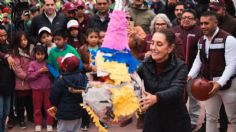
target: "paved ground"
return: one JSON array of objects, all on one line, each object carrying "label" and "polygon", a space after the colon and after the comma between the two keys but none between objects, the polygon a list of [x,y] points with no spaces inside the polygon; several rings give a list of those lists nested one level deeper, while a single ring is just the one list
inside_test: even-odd
[{"label": "paved ground", "polygon": [[[133,122],[127,126],[122,128],[123,127],[115,126],[109,126],[109,127],[108,131],[111,132],[142,132],[142,130],[140,130],[136,129],[136,122],[137,122],[135,118],[134,118]],[[27,128],[23,130],[22,131],[17,124],[15,127],[8,131],[9,132],[34,132],[34,124],[29,122],[28,124],[27,122]],[[204,105],[205,104],[201,103],[202,108],[201,111],[201,115],[197,124],[198,124],[198,128],[200,128],[202,123],[204,120],[205,111],[204,110]],[[98,132],[97,128],[92,124],[94,123],[91,123],[90,127],[88,132]],[[45,129],[44,127],[42,132],[46,132],[46,127]],[[193,131],[196,132],[200,132],[198,131]],[[188,104],[187,102],[187,106],[188,108]],[[55,130],[54,130],[55,132],[57,131]]]},{"label": "paved ground", "polygon": [[[127,126],[123,128],[118,126],[109,126],[109,127],[108,131],[111,132],[142,132],[142,130],[138,129],[140,130],[136,129],[136,120],[133,120],[132,124],[130,124]],[[27,128],[23,130],[20,129],[18,125],[16,126],[7,132],[34,132],[34,126],[33,124],[29,122],[28,124],[27,122]],[[90,127],[88,132],[96,132],[98,131],[96,127],[92,124],[94,123],[91,123],[91,127]],[[45,129],[44,127],[42,132],[46,132],[46,127]],[[56,130],[54,131],[56,132]]]}]

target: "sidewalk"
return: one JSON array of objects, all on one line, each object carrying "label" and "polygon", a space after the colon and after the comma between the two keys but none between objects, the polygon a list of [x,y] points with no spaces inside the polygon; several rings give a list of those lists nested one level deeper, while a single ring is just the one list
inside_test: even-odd
[{"label": "sidewalk", "polygon": [[[139,129],[140,130],[136,129],[136,118],[132,123],[125,127],[113,126],[109,126],[108,131],[111,132],[143,132],[141,131],[143,130]],[[23,130],[20,129],[18,125],[17,125],[13,128],[8,131],[9,132],[34,132],[34,124],[30,122],[27,122],[27,128]],[[98,130],[94,125],[92,122],[90,125],[89,131],[87,132],[98,132]],[[46,132],[46,128],[44,128],[43,127],[42,132]],[[56,130],[53,131],[56,132]]]}]

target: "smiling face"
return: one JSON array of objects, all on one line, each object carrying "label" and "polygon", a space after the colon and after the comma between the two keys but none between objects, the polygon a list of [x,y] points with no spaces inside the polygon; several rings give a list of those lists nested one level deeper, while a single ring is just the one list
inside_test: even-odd
[{"label": "smiling face", "polygon": [[179,24],[183,27],[188,29],[189,28],[190,28],[196,24],[196,22],[195,18],[193,14],[189,12],[184,12],[181,18],[181,23]]},{"label": "smiling face", "polygon": [[174,44],[169,44],[167,40],[166,41],[166,36],[162,33],[157,32],[153,35],[152,40],[152,42],[150,46],[151,55],[152,59],[156,61],[158,63],[165,62],[163,61],[167,60],[170,54],[174,49]]},{"label": "smiling face", "polygon": [[208,36],[212,36],[214,33],[217,27],[217,18],[216,18],[212,16],[202,16],[200,19],[200,26],[202,30],[204,35]]}]

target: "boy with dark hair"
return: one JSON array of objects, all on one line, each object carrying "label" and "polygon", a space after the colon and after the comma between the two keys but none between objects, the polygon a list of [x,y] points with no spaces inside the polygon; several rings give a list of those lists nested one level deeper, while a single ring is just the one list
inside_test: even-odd
[{"label": "boy with dark hair", "polygon": [[[57,29],[53,35],[54,42],[56,45],[56,47],[52,48],[49,54],[48,61],[48,67],[49,71],[56,80],[59,76],[59,65],[57,61],[59,57],[64,57],[67,53],[71,53],[75,55],[79,60],[80,58],[80,56],[76,50],[76,49],[71,46],[72,45],[67,44],[67,39],[68,41],[67,34],[64,30],[60,29],[58,31]],[[80,60],[80,69],[82,69],[82,61]]]}]

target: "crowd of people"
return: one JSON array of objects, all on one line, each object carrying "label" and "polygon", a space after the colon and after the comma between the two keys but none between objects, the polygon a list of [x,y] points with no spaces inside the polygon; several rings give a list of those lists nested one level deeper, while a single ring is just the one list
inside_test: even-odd
[{"label": "crowd of people", "polygon": [[[236,132],[236,82],[235,78],[236,68],[236,2],[231,0],[130,0],[124,0],[124,6],[129,24],[128,29],[128,44],[134,57],[141,62],[136,72],[144,82],[145,89],[144,96],[140,103],[143,112],[137,122],[137,128],[141,128],[145,132],[189,132],[193,131],[212,132],[226,131]],[[4,132],[18,124],[20,129],[25,129],[27,125],[26,121],[34,123],[37,132],[42,130],[44,119],[47,131],[53,131],[55,123],[58,132],[69,131],[77,132],[80,128],[84,132],[89,129],[90,117],[78,104],[82,102],[81,91],[75,88],[85,89],[87,82],[86,73],[98,71],[93,59],[103,42],[110,19],[109,14],[114,10],[115,0],[109,0],[62,0],[44,0],[40,1],[31,0],[13,2],[5,1],[0,4],[0,67],[1,71],[0,82],[0,132]],[[197,77],[203,77],[211,82],[213,89],[209,94],[210,98],[202,103],[193,97],[191,91],[191,84]],[[47,111],[54,106],[57,110],[56,121]],[[199,123],[199,118],[203,108],[206,116],[204,122]],[[100,121],[101,125],[107,129],[108,124]]]}]

